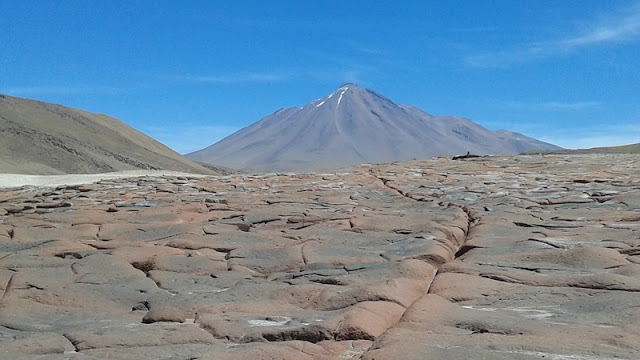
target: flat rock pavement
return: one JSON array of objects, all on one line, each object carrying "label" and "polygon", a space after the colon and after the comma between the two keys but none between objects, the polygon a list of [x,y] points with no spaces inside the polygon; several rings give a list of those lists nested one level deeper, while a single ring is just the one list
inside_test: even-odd
[{"label": "flat rock pavement", "polygon": [[0,191],[0,359],[542,359],[640,359],[640,158],[629,155],[508,156],[457,160],[441,159],[356,167],[339,173],[240,175],[218,177],[150,176],[103,180],[93,184],[50,187],[27,186]]}]

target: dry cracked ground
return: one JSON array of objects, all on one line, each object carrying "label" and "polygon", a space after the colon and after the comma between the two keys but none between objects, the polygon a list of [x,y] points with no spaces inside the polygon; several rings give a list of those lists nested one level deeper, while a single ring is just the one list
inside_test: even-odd
[{"label": "dry cracked ground", "polygon": [[25,187],[0,192],[0,358],[5,359],[588,359],[640,359],[640,159],[634,155],[551,156],[488,157],[456,161],[445,159],[381,165],[365,165],[334,174],[272,174],[198,178],[180,177],[144,177],[102,181],[98,184],[49,188]]}]

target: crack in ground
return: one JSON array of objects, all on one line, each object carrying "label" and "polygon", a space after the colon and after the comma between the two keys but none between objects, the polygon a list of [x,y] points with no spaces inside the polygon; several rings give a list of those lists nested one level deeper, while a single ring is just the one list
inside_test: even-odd
[{"label": "crack in ground", "polygon": [[[462,210],[467,218],[467,224],[466,229],[462,227],[454,225],[449,225],[455,228],[462,230],[463,234],[463,239],[459,242],[454,238],[448,239],[446,246],[454,254],[451,262],[476,247],[469,246],[463,252],[462,250],[469,237],[474,227],[479,223],[480,219],[470,208],[453,203],[437,202],[438,206],[444,208],[453,206]],[[386,188],[390,190],[395,194],[417,202],[426,202],[427,196],[419,196],[411,195],[400,188],[392,185],[392,180],[375,174],[379,171],[370,168],[369,174],[380,182]],[[419,259],[434,266],[435,272],[426,288],[426,294],[428,294],[431,288],[431,285],[435,279],[441,267],[450,261],[443,260],[435,263],[432,258],[426,255],[425,259]],[[398,324],[401,320],[388,327],[378,338],[384,336],[385,333]],[[417,301],[421,298],[420,297],[404,308],[405,312]],[[443,241],[438,243],[443,246]],[[367,349],[362,353],[366,353]],[[432,199],[437,201],[437,198]]]},{"label": "crack in ground", "polygon": [[8,294],[11,289],[13,282],[14,277],[16,273],[13,273],[9,279],[5,287],[5,289],[2,298],[0,298],[0,301],[3,301]]},{"label": "crack in ground", "polygon": [[577,288],[593,290],[618,291],[627,292],[640,292],[640,289],[631,289],[617,288],[609,286],[603,285],[595,285],[590,286],[578,284],[547,284],[524,280],[514,278],[509,276],[497,274],[478,274],[479,277],[493,280],[511,284],[516,284],[528,286],[538,287],[561,288]]},{"label": "crack in ground", "polygon": [[74,351],[76,352],[80,352],[81,350],[80,348],[79,350],[78,344],[80,343],[77,339],[73,339],[69,334],[63,333],[62,336],[68,340],[72,345],[74,347]]}]

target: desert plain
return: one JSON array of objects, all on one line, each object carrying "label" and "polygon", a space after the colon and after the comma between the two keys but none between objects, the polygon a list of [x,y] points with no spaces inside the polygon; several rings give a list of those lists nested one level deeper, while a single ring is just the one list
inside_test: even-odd
[{"label": "desert plain", "polygon": [[482,157],[455,161],[447,158],[401,163],[362,165],[330,173],[193,176],[186,174],[139,174],[71,182],[6,183],[0,194],[0,359],[336,359],[640,359],[640,158],[636,155],[580,155],[534,155]]}]

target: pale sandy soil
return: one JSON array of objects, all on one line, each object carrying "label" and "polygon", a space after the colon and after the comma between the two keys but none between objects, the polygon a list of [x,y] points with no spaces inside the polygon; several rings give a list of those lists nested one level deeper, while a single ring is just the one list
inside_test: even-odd
[{"label": "pale sandy soil", "polygon": [[0,188],[12,188],[24,186],[33,186],[52,187],[64,185],[74,185],[95,183],[101,180],[122,178],[150,176],[178,176],[201,177],[207,177],[205,175],[185,173],[174,171],[150,170],[131,170],[125,171],[95,174],[76,174],[54,175],[35,175],[13,174],[0,174]]}]

